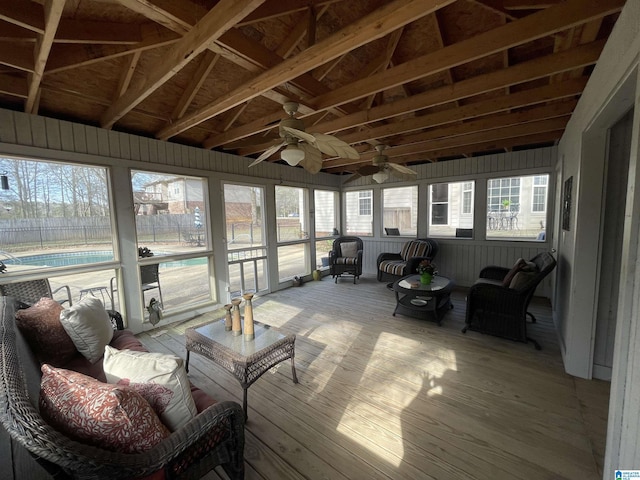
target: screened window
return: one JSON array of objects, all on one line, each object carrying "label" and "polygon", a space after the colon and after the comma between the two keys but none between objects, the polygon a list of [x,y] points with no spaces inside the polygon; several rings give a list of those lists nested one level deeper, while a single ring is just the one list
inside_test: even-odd
[{"label": "screened window", "polygon": [[372,214],[372,191],[364,191],[358,193],[359,197],[359,215],[363,216],[367,216]]},{"label": "screened window", "polygon": [[337,218],[337,213],[338,193],[334,191],[314,190],[315,226],[315,235],[317,238],[327,237],[331,236],[338,225]]},{"label": "screened window", "polygon": [[431,208],[431,225],[446,225],[448,222],[448,210],[449,206],[448,189],[449,185],[445,183],[435,184],[430,186]]},{"label": "screened window", "polygon": [[417,218],[418,186],[408,186],[410,187],[390,188],[383,188],[382,193],[383,221],[383,226],[385,232],[394,231],[389,229],[396,228],[400,235],[413,236],[417,235]]},{"label": "screened window", "polygon": [[114,238],[107,169],[103,167],[66,164],[37,160],[0,157],[0,172],[7,174],[9,190],[0,190],[0,259],[7,267],[6,274],[29,270],[48,270],[64,267],[114,261]]},{"label": "screened window", "polygon": [[184,253],[184,247],[188,247],[190,251],[205,251],[209,242],[208,231],[205,178],[141,171],[133,171],[131,175],[138,247],[152,249],[154,256]]},{"label": "screened window", "polygon": [[517,177],[509,177],[492,179],[488,180],[487,189],[487,239],[542,241],[545,237],[546,213],[548,197],[549,174]]},{"label": "screened window", "polygon": [[473,182],[464,182],[462,190],[462,214],[471,214],[473,211]]},{"label": "screened window", "polygon": [[284,186],[275,186],[275,193],[277,237],[278,242],[286,242],[287,245],[278,246],[278,265],[279,281],[285,281],[296,275],[305,275],[311,272],[309,236],[309,219],[307,202],[308,190],[303,188]]},{"label": "screened window", "polygon": [[433,184],[429,186],[429,235],[436,237],[462,237],[469,238],[473,236],[472,232],[474,215],[473,208],[474,202],[473,198],[475,182],[456,182]]},{"label": "screened window", "polygon": [[532,212],[540,212],[544,213],[546,210],[547,188],[548,184],[548,175],[540,175],[534,177],[533,195],[532,206]]},{"label": "screened window", "polygon": [[373,234],[372,221],[373,217],[372,212],[372,190],[366,190],[364,191],[351,191],[345,193],[345,214],[346,232],[348,235],[363,236],[370,236]]}]

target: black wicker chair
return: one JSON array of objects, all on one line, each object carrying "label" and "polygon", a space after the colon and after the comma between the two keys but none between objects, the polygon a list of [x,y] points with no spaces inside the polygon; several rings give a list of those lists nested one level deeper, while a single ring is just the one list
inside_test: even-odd
[{"label": "black wicker chair", "polygon": [[404,244],[399,253],[380,253],[377,259],[377,277],[378,281],[393,282],[407,275],[416,273],[417,266],[421,261],[426,259],[431,260],[435,257],[439,249],[439,244],[435,239],[429,238],[411,240]]},{"label": "black wicker chair", "polygon": [[469,330],[477,331],[521,342],[532,342],[537,350],[541,349],[539,343],[527,336],[527,314],[535,322],[535,318],[527,309],[536,289],[539,284],[556,266],[556,261],[551,253],[543,252],[529,260],[535,264],[535,269],[525,280],[514,288],[503,285],[504,279],[509,272],[509,268],[494,266],[489,266],[482,269],[480,273],[480,277],[470,289],[467,298],[465,326],[461,332],[465,333]]},{"label": "black wicker chair", "polygon": [[20,460],[23,473],[28,467],[28,478],[35,478],[38,466],[24,463],[31,460],[23,454],[24,448],[53,478],[74,479],[129,479],[145,477],[162,470],[166,479],[198,479],[220,464],[231,479],[244,479],[244,414],[240,405],[235,402],[227,401],[216,403],[199,414],[188,423],[150,450],[139,454],[118,453],[91,446],[71,439],[49,426],[40,415],[38,408],[40,381],[40,365],[30,350],[15,323],[15,302],[10,297],[0,297],[0,421],[10,438],[14,461]]},{"label": "black wicker chair", "polygon": [[[338,279],[342,275],[352,275],[354,285],[362,272],[363,241],[359,237],[351,236],[345,236],[334,239],[332,250],[329,253],[329,259],[330,273],[336,284]],[[343,252],[343,244],[354,244],[351,252]]]}]

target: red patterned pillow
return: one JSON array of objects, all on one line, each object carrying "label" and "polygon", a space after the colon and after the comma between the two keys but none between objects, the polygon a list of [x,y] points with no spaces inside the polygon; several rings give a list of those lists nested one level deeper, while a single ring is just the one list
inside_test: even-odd
[{"label": "red patterned pillow", "polygon": [[124,453],[140,453],[148,450],[170,435],[148,402],[132,389],[127,387],[103,383],[82,374],[68,370],[58,369],[45,364],[42,368],[42,377],[40,397],[40,410],[43,417],[51,426],[73,438],[101,448]]},{"label": "red patterned pillow", "polygon": [[16,312],[16,323],[23,334],[32,351],[41,363],[48,363],[55,366],[62,366],[78,353],[72,340],[65,330],[60,321],[60,314],[63,308],[59,303],[50,298],[43,297],[37,303],[30,307]]}]

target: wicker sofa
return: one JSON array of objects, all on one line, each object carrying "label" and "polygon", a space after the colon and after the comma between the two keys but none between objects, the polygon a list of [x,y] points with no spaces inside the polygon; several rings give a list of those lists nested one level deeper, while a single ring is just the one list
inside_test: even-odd
[{"label": "wicker sofa", "polygon": [[[41,466],[55,478],[100,479],[111,478],[144,479],[198,479],[220,464],[231,479],[244,479],[244,416],[241,406],[237,402],[225,401],[217,403],[203,391],[192,386],[192,394],[199,413],[187,423],[149,450],[139,453],[120,453],[88,445],[64,435],[49,425],[40,414],[39,403],[41,368],[16,323],[15,314],[18,303],[10,297],[0,297],[0,419],[5,430],[1,435],[10,437],[14,458],[25,459],[24,449],[29,452]],[[135,343],[145,350],[129,330],[117,330],[114,334],[110,345],[115,348],[125,345],[131,349],[136,349]],[[85,372],[96,378],[105,375],[93,364],[94,372]],[[28,478],[37,478],[38,466],[33,464],[33,475],[29,474]]]}]

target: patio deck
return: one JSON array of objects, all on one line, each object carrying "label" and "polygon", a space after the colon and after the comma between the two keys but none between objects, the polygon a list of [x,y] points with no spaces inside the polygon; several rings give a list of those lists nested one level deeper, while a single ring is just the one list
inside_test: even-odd
[{"label": "patio deck", "polygon": [[[547,300],[535,299],[530,309],[539,319],[528,331],[544,348],[537,352],[531,344],[517,343],[472,332],[462,334],[465,289],[453,291],[454,309],[446,315],[442,325],[401,316],[393,317],[394,294],[371,276],[363,276],[356,286],[345,280],[335,284],[327,278],[254,299],[255,319],[296,335],[296,366],[300,383],[294,386],[287,361],[261,378],[249,390],[249,420],[246,427],[246,479],[447,479],[601,479],[602,475],[609,383],[581,380],[565,374]],[[232,376],[201,356],[192,355],[190,365],[191,380],[217,398],[241,401],[242,389]],[[178,324],[164,326],[139,336],[150,349],[185,355],[183,331],[188,327],[223,315],[221,310]],[[212,472],[206,479],[218,478]]]}]

